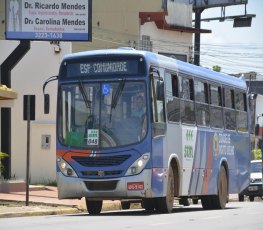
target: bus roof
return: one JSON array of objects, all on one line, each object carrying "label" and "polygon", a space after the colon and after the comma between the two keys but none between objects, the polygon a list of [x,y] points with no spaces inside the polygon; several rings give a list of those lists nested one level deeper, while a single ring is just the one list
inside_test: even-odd
[{"label": "bus roof", "polygon": [[237,87],[246,91],[247,87],[245,80],[241,78],[239,78],[219,72],[214,71],[203,67],[198,66],[168,57],[154,53],[146,51],[141,51],[133,49],[128,47],[113,49],[107,49],[87,51],[81,52],[65,55],[64,60],[72,59],[91,56],[126,55],[140,55],[145,57],[146,62],[149,66],[151,65],[166,68],[172,71],[179,72],[193,76],[197,76],[204,80],[208,80],[214,82],[218,82],[230,86]]}]

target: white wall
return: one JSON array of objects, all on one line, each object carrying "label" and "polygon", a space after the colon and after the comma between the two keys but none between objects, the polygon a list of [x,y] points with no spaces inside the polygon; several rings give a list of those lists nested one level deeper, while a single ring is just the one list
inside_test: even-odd
[{"label": "white wall", "polygon": [[161,30],[157,28],[155,22],[148,22],[143,25],[141,25],[140,30],[140,36],[144,35],[148,35],[153,43],[153,52],[157,52],[155,53],[161,52],[174,54],[172,53],[187,55],[187,61],[189,61],[189,58],[192,54],[192,50],[191,52],[190,47],[192,47],[192,33],[187,33],[179,32],[175,31]]},{"label": "white wall", "polygon": [[[263,114],[263,95],[258,94],[257,96],[256,103],[256,116],[259,114]],[[261,127],[263,126],[263,118],[259,118],[258,121]]]},{"label": "white wall", "polygon": [[[45,183],[55,181],[55,158],[56,140],[55,136],[56,132],[55,127],[56,101],[57,83],[52,81],[46,88],[46,93],[50,93],[50,114],[45,116],[43,109],[43,93],[42,88],[43,84],[48,77],[58,74],[60,62],[65,54],[71,53],[71,43],[65,42],[61,42],[61,53],[54,53],[54,46],[47,42],[31,42],[31,48],[25,56],[16,66],[11,73],[11,87],[19,95],[16,100],[0,102],[0,107],[11,107],[11,175],[19,179],[25,179],[26,175],[26,146],[27,122],[23,120],[23,95],[36,95],[36,110],[35,121],[31,121],[31,126],[30,171],[31,183]],[[0,41],[0,59],[1,63],[6,57],[16,46],[17,42],[9,41]],[[47,150],[41,147],[41,135],[51,135],[51,148]]]}]

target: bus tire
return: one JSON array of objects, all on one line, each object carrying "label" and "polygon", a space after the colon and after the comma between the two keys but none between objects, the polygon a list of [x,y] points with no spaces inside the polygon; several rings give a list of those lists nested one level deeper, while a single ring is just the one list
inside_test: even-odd
[{"label": "bus tire", "polygon": [[192,203],[194,204],[198,204],[198,198],[192,198]]},{"label": "bus tire", "polygon": [[148,212],[150,212],[154,210],[155,208],[155,199],[153,198],[143,198],[142,201],[142,208],[143,208]]},{"label": "bus tire", "polygon": [[202,206],[203,208],[208,210],[211,209],[224,209],[228,200],[228,182],[226,170],[224,166],[221,166],[220,174],[219,177],[219,181],[218,194],[216,195],[210,195],[201,197]]},{"label": "bus tire", "polygon": [[238,196],[238,200],[241,202],[245,201],[244,200],[244,195],[240,194]]},{"label": "bus tire", "polygon": [[157,211],[158,211],[162,213],[171,213],[173,209],[174,197],[175,188],[174,187],[175,184],[174,179],[174,173],[172,167],[169,167],[167,185],[167,190],[166,195],[167,196],[163,197],[156,198],[156,207]]},{"label": "bus tire", "polygon": [[96,215],[100,214],[100,213],[102,209],[102,205],[103,201],[101,200],[97,201],[91,200],[87,200],[89,199],[85,198],[86,202],[87,210],[90,215]]},{"label": "bus tire", "polygon": [[212,202],[212,196],[208,195],[210,196],[202,196],[201,198],[201,202],[203,209],[210,210],[208,209],[212,209],[213,205],[212,204],[213,200]]},{"label": "bus tire", "polygon": [[180,198],[179,203],[181,205],[186,206],[190,206],[190,203],[187,197],[182,197],[184,198]]},{"label": "bus tire", "polygon": [[219,180],[218,195],[214,196],[213,197],[213,203],[214,209],[224,209],[228,200],[228,181],[227,174],[226,170],[224,166],[221,166],[219,178]]}]

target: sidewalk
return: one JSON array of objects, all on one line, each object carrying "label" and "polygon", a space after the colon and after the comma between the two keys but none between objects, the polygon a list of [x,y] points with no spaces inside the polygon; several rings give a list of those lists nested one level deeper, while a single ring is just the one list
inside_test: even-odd
[{"label": "sidewalk", "polygon": [[[85,199],[83,198],[80,200],[76,199],[64,200],[59,200],[57,197],[57,188],[49,186],[30,186],[29,197],[29,206],[25,205],[26,196],[26,192],[0,193],[0,217],[30,216],[37,215],[66,214],[75,213],[86,212],[86,208]],[[102,211],[112,210],[119,210],[121,206],[119,201],[104,201]]]}]

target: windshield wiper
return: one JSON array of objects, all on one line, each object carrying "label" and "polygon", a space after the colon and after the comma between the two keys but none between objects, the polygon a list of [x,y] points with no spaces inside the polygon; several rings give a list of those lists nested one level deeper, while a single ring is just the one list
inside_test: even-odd
[{"label": "windshield wiper", "polygon": [[84,100],[85,104],[87,108],[91,108],[91,101],[89,99],[86,91],[82,81],[80,79],[79,82],[79,87]]},{"label": "windshield wiper", "polygon": [[123,91],[125,84],[125,79],[122,79],[118,86],[118,87],[115,93],[112,97],[111,109],[110,116],[110,120],[111,122],[112,110],[113,109],[115,109],[119,100],[120,97]]}]

